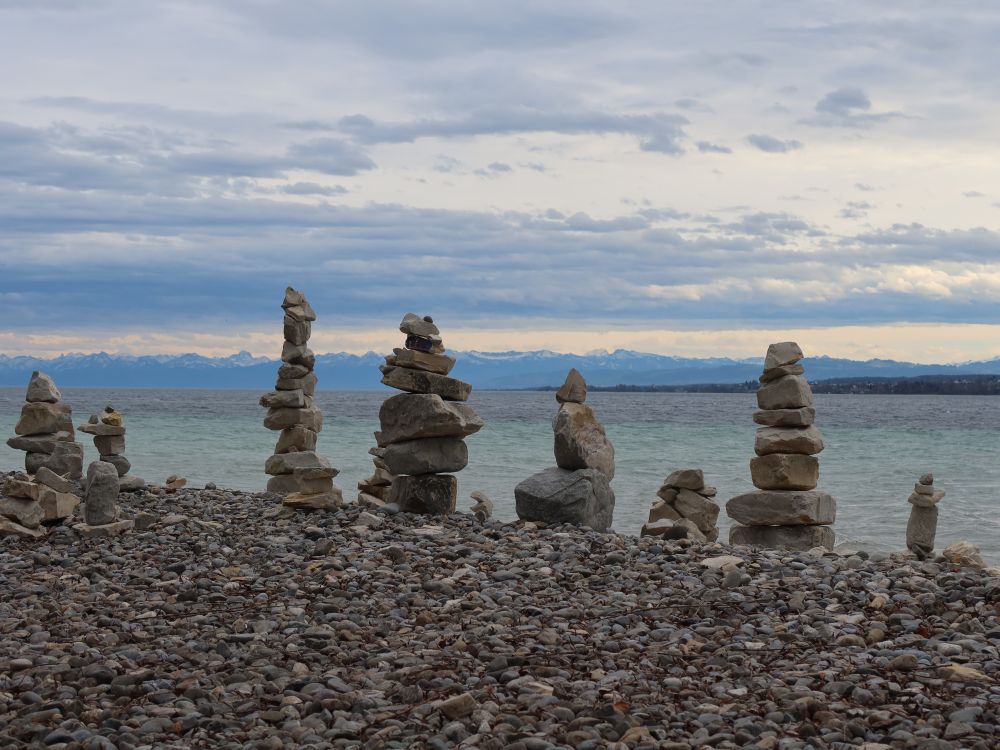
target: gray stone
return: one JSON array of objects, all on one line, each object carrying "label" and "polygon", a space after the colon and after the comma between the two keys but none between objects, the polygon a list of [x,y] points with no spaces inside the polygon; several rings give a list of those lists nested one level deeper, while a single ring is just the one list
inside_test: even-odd
[{"label": "gray stone", "polygon": [[71,409],[68,405],[44,402],[27,403],[22,409],[20,417],[15,427],[15,434],[22,435],[54,434],[63,431],[72,432]]},{"label": "gray stone", "polygon": [[769,345],[765,358],[764,365],[764,370],[767,371],[775,368],[794,364],[803,358],[804,354],[798,344],[794,342],[781,342]]},{"label": "gray stone", "polygon": [[769,370],[765,370],[759,377],[759,383],[765,383],[777,379],[786,375],[800,375],[804,374],[804,366],[797,364],[776,367]]},{"label": "gray stone", "polygon": [[104,524],[92,525],[88,523],[75,524],[72,529],[85,538],[108,538],[120,535],[130,530],[134,527],[134,521],[131,519],[124,519],[119,521],[114,521]]},{"label": "gray stone", "polygon": [[400,511],[432,515],[440,515],[454,512],[457,504],[457,478],[452,475],[442,474],[427,474],[419,476],[399,476],[393,482],[388,502],[398,505]]},{"label": "gray stone", "polygon": [[307,396],[313,396],[317,383],[317,377],[315,372],[310,371],[305,377],[290,379],[278,379],[275,385],[275,389],[279,391],[286,390],[300,390]]},{"label": "gray stone", "polygon": [[427,438],[394,443],[387,447],[382,458],[389,472],[395,475],[415,475],[456,472],[465,468],[468,462],[468,450],[464,440],[457,438]]},{"label": "gray stone", "polygon": [[71,481],[65,477],[57,474],[48,467],[41,467],[35,474],[35,481],[40,484],[44,485],[58,492],[69,493],[75,493],[78,489],[76,483]]},{"label": "gray stone", "polygon": [[735,545],[758,546],[777,549],[786,549],[796,551],[806,551],[816,547],[833,548],[835,541],[835,533],[832,527],[823,525],[803,526],[737,526],[730,528],[729,544]]},{"label": "gray stone", "polygon": [[778,453],[812,455],[820,452],[825,448],[822,435],[818,428],[814,425],[804,428],[761,427],[757,429],[755,443],[755,452],[760,456]]},{"label": "gray stone", "polygon": [[938,517],[938,509],[935,504],[930,507],[914,506],[911,510],[906,530],[906,548],[923,557],[930,554],[934,547]]},{"label": "gray stone", "polygon": [[291,287],[287,287],[282,305],[281,305],[287,315],[297,320],[308,321],[316,321],[316,315],[307,300],[304,294],[296,290]]},{"label": "gray stone", "polygon": [[739,495],[729,500],[726,506],[726,510],[729,517],[742,524],[749,526],[776,525],[802,525],[833,524],[836,516],[836,501],[829,493],[817,490],[801,491],[777,491],[760,490]]},{"label": "gray stone", "polygon": [[911,504],[915,506],[928,508],[935,507],[946,494],[943,490],[938,490],[929,495],[917,492],[912,493],[908,499]]},{"label": "gray stone", "polygon": [[684,488],[685,489],[698,491],[705,487],[704,474],[702,470],[698,469],[680,469],[673,472],[664,479],[663,486],[678,489]]},{"label": "gray stone", "polygon": [[56,521],[71,517],[80,501],[76,494],[68,492],[61,492],[46,486],[39,485],[38,503],[43,513],[43,522],[49,522]]},{"label": "gray stone", "polygon": [[283,380],[303,378],[313,370],[302,365],[284,363],[278,369],[277,378]]},{"label": "gray stone", "polygon": [[117,501],[119,490],[118,472],[114,466],[109,463],[99,461],[95,461],[88,466],[84,499],[84,520],[87,525],[94,526],[112,523],[117,519],[118,513]]},{"label": "gray stone", "polygon": [[583,469],[574,471],[553,467],[532,476],[515,486],[516,513],[521,520],[585,525],[600,531],[608,530],[612,523],[615,500],[607,475],[595,469]]},{"label": "gray stone", "polygon": [[425,338],[432,338],[441,334],[438,328],[434,323],[430,316],[421,317],[413,313],[406,313],[403,318],[399,326],[399,330],[404,334],[417,336]]},{"label": "gray stone", "polygon": [[6,442],[9,447],[30,453],[38,453],[51,454],[58,442],[73,442],[74,436],[71,432],[62,431],[52,434],[48,434],[25,436],[17,436],[9,438]]},{"label": "gray stone", "polygon": [[111,425],[100,422],[89,422],[80,426],[80,431],[93,436],[104,436],[108,437],[125,435],[126,431],[126,427],[119,425]]},{"label": "gray stone", "polygon": [[146,488],[146,483],[143,478],[131,475],[120,476],[119,483],[120,492],[137,492]]},{"label": "gray stone", "polygon": [[100,454],[113,455],[123,455],[125,451],[125,441],[124,436],[95,436],[93,440],[96,448]]},{"label": "gray stone", "polygon": [[662,520],[676,521],[680,520],[681,516],[673,506],[665,500],[659,499],[653,503],[649,511],[648,520],[650,523]]},{"label": "gray stone", "polygon": [[27,389],[25,400],[30,403],[42,402],[55,403],[60,400],[61,394],[51,377],[38,371],[34,371],[31,376]]},{"label": "gray stone", "polygon": [[0,516],[0,538],[10,536],[10,537],[30,539],[39,539],[46,536],[47,530],[43,528],[31,529],[24,526],[16,522]]},{"label": "gray stone", "polygon": [[285,408],[273,408],[269,410],[264,420],[264,426],[272,430],[282,430],[298,425],[317,433],[322,430],[323,414],[316,406],[301,409]]},{"label": "gray stone", "polygon": [[776,453],[752,458],[750,462],[751,478],[755,487],[765,490],[811,490],[817,486],[819,478],[819,460],[810,455]]},{"label": "gray stone", "polygon": [[757,400],[759,408],[763,410],[796,409],[812,406],[812,391],[807,381],[802,376],[785,376],[763,385],[757,390]]},{"label": "gray stone", "polygon": [[692,519],[682,518],[674,523],[674,529],[683,529],[687,532],[683,538],[690,539],[697,542],[703,543],[708,541],[708,537]]},{"label": "gray stone", "polygon": [[600,470],[610,479],[614,477],[615,469],[615,456],[614,449],[607,437],[604,429],[588,405],[574,402],[567,402],[562,404],[553,421],[555,459],[558,466],[571,471],[590,468]]},{"label": "gray stone", "polygon": [[714,529],[719,515],[720,509],[716,503],[691,490],[682,488],[678,491],[678,495],[673,507],[681,516],[693,522],[702,533],[707,533]]},{"label": "gray stone", "polygon": [[328,489],[318,492],[296,492],[290,493],[283,499],[283,505],[294,508],[301,509],[324,510],[341,508],[344,504],[342,489],[332,484]]},{"label": "gray stone", "polygon": [[459,380],[435,373],[403,367],[382,366],[383,375],[382,384],[411,393],[426,394],[435,394],[448,401],[466,401],[472,389],[471,385]]},{"label": "gray stone", "polygon": [[761,410],[754,412],[753,419],[757,424],[774,427],[807,427],[815,423],[816,410],[812,407],[805,407],[797,409],[785,409]]},{"label": "gray stone", "polygon": [[131,468],[131,463],[125,456],[117,454],[100,454],[100,461],[112,464],[117,470],[119,477],[127,475]]},{"label": "gray stone", "polygon": [[470,509],[479,522],[483,523],[492,516],[494,507],[491,499],[482,492],[477,490],[472,492],[470,496],[473,501],[473,503]]},{"label": "gray stone", "polygon": [[302,389],[293,389],[291,390],[278,390],[262,395],[259,400],[259,405],[266,408],[307,408],[306,397]]},{"label": "gray stone", "polygon": [[25,466],[28,474],[36,474],[40,468],[47,467],[57,474],[68,477],[73,480],[80,479],[83,474],[83,446],[75,442],[60,441],[55,444],[52,454],[28,453],[25,459]]},{"label": "gray stone", "polygon": [[919,478],[919,484],[926,485],[933,485],[934,477],[932,473],[926,473]]},{"label": "gray stone", "polygon": [[315,354],[305,345],[295,345],[290,342],[284,341],[282,351],[281,360],[291,364],[298,364],[306,367],[312,371],[315,364]]},{"label": "gray stone", "polygon": [[484,425],[483,421],[468,404],[445,401],[437,394],[401,394],[383,401],[379,414],[381,429],[377,436],[379,446],[384,447],[393,443],[422,438],[441,437],[465,437],[479,431]]},{"label": "gray stone", "polygon": [[23,474],[19,474],[6,478],[3,484],[3,494],[15,498],[34,500],[38,499],[39,485]]},{"label": "gray stone", "polygon": [[303,469],[318,468],[331,469],[329,462],[324,458],[311,451],[300,451],[272,455],[265,463],[265,473],[271,475],[292,474],[296,468]]},{"label": "gray stone", "polygon": [[280,434],[274,451],[276,454],[287,453],[295,451],[315,451],[317,440],[317,433],[301,425],[296,425],[282,430]]},{"label": "gray stone", "polygon": [[565,403],[576,403],[581,404],[585,402],[587,397],[587,385],[581,374],[573,367],[567,375],[563,385],[556,391],[555,398],[560,404]]},{"label": "gray stone", "polygon": [[27,528],[37,528],[44,518],[44,512],[38,500],[0,496],[0,515],[14,521]]},{"label": "gray stone", "polygon": [[446,376],[452,369],[456,362],[455,358],[442,354],[437,354],[396,347],[393,351],[393,364],[400,367],[426,371]]},{"label": "gray stone", "polygon": [[297,319],[293,316],[286,314],[283,321],[283,332],[285,341],[295,345],[300,345],[304,346],[308,341],[311,335],[311,322],[307,320],[301,320]]}]

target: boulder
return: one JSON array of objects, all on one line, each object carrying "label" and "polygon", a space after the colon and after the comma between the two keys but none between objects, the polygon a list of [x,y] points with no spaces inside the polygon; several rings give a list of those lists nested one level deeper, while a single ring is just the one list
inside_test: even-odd
[{"label": "boulder", "polygon": [[483,420],[467,404],[445,401],[437,394],[401,394],[383,401],[379,414],[381,429],[377,436],[379,446],[384,447],[393,443],[422,438],[441,437],[465,437],[479,431],[484,425]]},{"label": "boulder", "polygon": [[567,403],[576,403],[581,404],[585,402],[588,394],[586,382],[580,373],[573,367],[569,372],[563,385],[556,391],[555,398],[560,404]]},{"label": "boulder", "polygon": [[737,525],[730,528],[729,544],[734,545],[757,546],[778,549],[786,549],[796,551],[806,551],[816,547],[833,548],[835,541],[835,533],[832,527],[824,525],[800,526],[741,526]]},{"label": "boulder", "polygon": [[84,501],[84,520],[87,525],[94,526],[112,523],[117,519],[118,513],[117,501],[119,490],[118,472],[114,466],[108,463],[100,461],[95,461],[89,465],[87,473]]},{"label": "boulder", "polygon": [[798,364],[794,364],[777,367],[769,370],[765,370],[759,377],[759,382],[762,383],[770,382],[786,375],[803,375],[805,370],[803,366]]},{"label": "boulder", "polygon": [[824,448],[824,442],[820,430],[813,425],[805,428],[762,427],[757,429],[755,444],[755,452],[760,456],[778,453],[812,455],[821,452]]},{"label": "boulder", "polygon": [[125,441],[124,436],[94,436],[94,444],[100,454],[113,455],[123,455],[125,451]]},{"label": "boulder", "polygon": [[37,403],[41,402],[50,403],[55,403],[60,400],[61,394],[51,377],[38,371],[34,371],[31,376],[27,389],[25,400],[30,403]]},{"label": "boulder", "polygon": [[561,468],[573,471],[580,469],[596,469],[602,472],[610,479],[614,477],[615,469],[614,448],[606,436],[604,429],[588,405],[574,402],[567,402],[562,404],[553,421],[554,441],[554,451],[557,465]]},{"label": "boulder", "polygon": [[283,332],[285,341],[298,345],[304,346],[309,340],[311,333],[311,322],[306,320],[300,320],[290,315],[286,314],[283,321]]},{"label": "boulder", "polygon": [[30,539],[39,539],[46,536],[47,530],[43,528],[31,529],[24,526],[16,522],[0,516],[0,538],[8,536],[12,537]]},{"label": "boulder", "polygon": [[78,489],[77,484],[64,477],[57,474],[47,467],[42,467],[35,473],[35,479],[36,483],[46,486],[58,492],[65,493],[75,493]]},{"label": "boulder", "polygon": [[305,392],[301,389],[294,389],[290,390],[277,390],[272,392],[266,393],[260,397],[259,402],[260,406],[267,408],[304,408],[307,406]]},{"label": "boulder", "polygon": [[695,491],[703,489],[705,485],[703,470],[698,469],[681,469],[672,472],[663,482],[663,486],[678,489],[682,488]]},{"label": "boulder", "polygon": [[812,392],[808,383],[803,377],[795,375],[788,375],[762,385],[757,392],[757,401],[759,408],[763,410],[796,409],[812,406]]},{"label": "boulder", "polygon": [[389,445],[384,452],[382,459],[389,472],[394,475],[415,475],[456,472],[462,470],[468,464],[468,449],[464,441],[458,438],[429,438],[399,442]]},{"label": "boulder", "polygon": [[928,507],[914,506],[911,510],[906,530],[906,547],[921,559],[930,554],[934,547],[938,517],[938,509],[935,504]]},{"label": "boulder", "polygon": [[265,463],[265,473],[272,475],[292,474],[297,469],[309,469],[316,468],[331,470],[329,462],[324,458],[312,451],[300,451],[272,455]]},{"label": "boulder", "polygon": [[832,524],[836,517],[836,501],[829,493],[817,490],[801,491],[777,491],[760,490],[739,495],[729,500],[726,506],[727,515],[736,521],[747,526],[780,525],[784,526],[801,525]]},{"label": "boulder", "polygon": [[812,490],[818,485],[819,475],[819,460],[813,456],[809,455],[775,453],[763,456],[757,456],[751,459],[750,466],[752,481],[755,487],[765,490]]},{"label": "boulder", "polygon": [[127,475],[131,468],[131,463],[125,456],[116,454],[100,454],[100,461],[112,464],[116,468],[119,477]]},{"label": "boulder", "polygon": [[72,432],[62,431],[53,434],[48,434],[25,436],[17,436],[9,438],[6,442],[9,447],[29,453],[38,453],[51,454],[58,442],[72,442],[74,438]]},{"label": "boulder", "polygon": [[61,441],[56,443],[51,454],[33,453],[26,454],[25,465],[29,474],[36,474],[40,468],[47,467],[55,473],[74,480],[83,477],[83,446],[78,443]]},{"label": "boulder", "polygon": [[438,327],[433,323],[433,319],[429,316],[421,317],[413,313],[406,313],[403,318],[399,326],[399,330],[408,336],[412,335],[427,338],[432,338],[440,334]]},{"label": "boulder", "polygon": [[50,522],[62,520],[71,517],[80,502],[80,498],[71,493],[58,491],[44,485],[39,487],[39,497],[38,502],[43,514],[43,522]]},{"label": "boulder", "polygon": [[457,478],[447,474],[428,474],[419,476],[399,476],[393,482],[388,502],[397,504],[400,511],[432,515],[448,514],[455,511],[457,503]]},{"label": "boulder", "polygon": [[25,527],[33,529],[38,527],[44,518],[43,510],[38,500],[0,496],[0,515]]},{"label": "boulder", "polygon": [[715,526],[719,515],[720,509],[717,504],[690,490],[681,488],[678,492],[677,498],[674,504],[674,508],[680,515],[694,523],[702,533],[709,533]]},{"label": "boulder", "polygon": [[456,362],[455,358],[442,354],[435,354],[402,348],[394,348],[393,353],[393,362],[396,366],[446,375],[451,371]]},{"label": "boulder", "polygon": [[782,342],[772,344],[768,347],[765,358],[764,365],[764,370],[767,371],[775,368],[794,364],[804,357],[803,351],[797,343],[793,342]]},{"label": "boulder", "polygon": [[763,410],[756,411],[753,415],[754,422],[763,426],[778,427],[807,427],[814,424],[816,413],[814,407],[806,407],[797,409],[785,409]]},{"label": "boulder", "polygon": [[68,405],[44,402],[27,403],[22,409],[20,417],[15,427],[15,434],[22,435],[54,434],[63,431],[72,431],[72,423],[69,421],[69,430],[66,429],[67,422],[71,419],[71,409]]},{"label": "boulder", "polygon": [[317,443],[317,433],[301,425],[296,425],[282,430],[279,436],[275,449],[275,454],[288,453],[294,451],[314,451]]},{"label": "boulder", "polygon": [[459,380],[435,373],[403,367],[382,366],[383,375],[382,384],[411,393],[426,394],[435,394],[448,401],[466,401],[472,389],[471,385]]},{"label": "boulder", "polygon": [[323,414],[316,406],[301,409],[287,408],[270,408],[264,420],[264,426],[272,430],[282,430],[298,425],[317,433],[322,430]]},{"label": "boulder", "polygon": [[596,469],[582,469],[574,471],[553,467],[532,476],[515,486],[516,513],[520,519],[528,521],[539,521],[547,523],[568,523],[588,526],[601,532],[610,528],[613,517],[615,497],[606,474]]}]

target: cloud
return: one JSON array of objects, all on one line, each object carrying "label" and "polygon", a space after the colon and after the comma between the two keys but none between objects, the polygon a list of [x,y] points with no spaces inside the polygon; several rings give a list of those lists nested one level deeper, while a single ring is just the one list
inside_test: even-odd
[{"label": "cloud", "polygon": [[493,162],[485,167],[474,170],[474,174],[481,177],[488,178],[493,178],[505,174],[511,173],[513,170],[511,166],[505,163],[497,162]]},{"label": "cloud", "polygon": [[901,112],[887,112],[877,113],[871,112],[872,103],[869,97],[862,89],[855,87],[841,87],[826,94],[814,105],[816,115],[802,121],[807,124],[819,126],[865,128],[893,119],[903,117]]},{"label": "cloud", "polygon": [[746,139],[749,144],[764,152],[771,153],[787,153],[802,148],[803,144],[797,140],[792,139],[784,140],[779,139],[770,135],[762,134],[750,134]]},{"label": "cloud", "polygon": [[325,186],[310,182],[297,182],[280,187],[281,192],[290,195],[314,195],[331,196],[340,195],[348,193],[347,189],[339,185],[329,186]]},{"label": "cloud", "polygon": [[986,197],[986,194],[979,191],[973,190],[965,191],[961,194],[967,198],[982,198]]},{"label": "cloud", "polygon": [[849,201],[846,205],[839,213],[840,218],[854,219],[864,218],[868,216],[868,212],[878,207],[866,201]]},{"label": "cloud", "polygon": [[696,145],[699,151],[703,153],[712,153],[729,154],[733,152],[731,148],[706,141],[698,141]]}]

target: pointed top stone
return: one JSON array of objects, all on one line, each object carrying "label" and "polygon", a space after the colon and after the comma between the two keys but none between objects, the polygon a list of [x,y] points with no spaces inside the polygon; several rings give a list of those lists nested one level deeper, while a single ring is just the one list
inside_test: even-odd
[{"label": "pointed top stone", "polygon": [[29,382],[26,395],[26,401],[30,403],[43,402],[56,403],[61,399],[61,394],[51,377],[38,371],[34,371]]},{"label": "pointed top stone", "polygon": [[587,395],[587,385],[582,375],[573,367],[569,372],[564,383],[557,391],[555,395],[556,400],[560,403],[585,403]]},{"label": "pointed top stone", "polygon": [[438,327],[433,323],[433,319],[429,316],[421,317],[413,313],[406,313],[403,318],[398,329],[404,334],[429,338],[440,335]]},{"label": "pointed top stone", "polygon": [[767,371],[775,368],[794,364],[804,357],[802,350],[798,344],[794,342],[781,342],[772,344],[768,348],[764,364],[764,370]]},{"label": "pointed top stone", "polygon": [[287,287],[282,305],[287,315],[298,321],[316,321],[316,314],[303,293],[291,287]]},{"label": "pointed top stone", "polygon": [[919,484],[926,486],[933,485],[934,479],[933,474],[928,473],[921,476],[919,480]]}]

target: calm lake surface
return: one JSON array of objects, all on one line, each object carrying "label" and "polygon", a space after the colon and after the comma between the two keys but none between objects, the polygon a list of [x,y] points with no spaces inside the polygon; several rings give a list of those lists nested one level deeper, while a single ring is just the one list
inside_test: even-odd
[{"label": "calm lake surface", "polygon": [[[948,492],[940,507],[937,549],[964,538],[981,546],[988,561],[1000,562],[1000,397],[862,396],[818,395],[815,403],[827,448],[821,455],[821,487],[838,497],[837,540],[880,549],[902,549],[913,482],[924,472],[933,472],[938,486]],[[730,496],[751,490],[748,461],[753,454],[755,396],[749,394],[592,393],[588,398],[616,448],[617,471],[612,485],[617,497],[614,526],[620,532],[637,534],[664,476],[676,468],[702,467],[709,482],[718,487],[722,506]],[[109,403],[123,411],[128,429],[126,452],[135,473],[157,483],[174,473],[187,477],[193,487],[212,481],[223,487],[262,491],[266,480],[262,465],[272,451],[277,435],[263,427],[257,392],[229,390],[131,390],[63,388],[63,401],[73,406],[77,426]],[[554,464],[550,421],[557,408],[552,393],[475,391],[470,402],[488,425],[469,439],[470,465],[458,474],[460,486],[459,510],[468,509],[470,491],[483,490],[492,498],[499,518],[514,519],[513,487],[528,475]],[[337,479],[349,499],[357,498],[356,483],[372,473],[369,455],[380,404],[391,392],[320,391],[317,400],[326,417],[318,448],[342,472]],[[0,390],[0,436],[12,435],[25,390],[4,388]],[[23,453],[0,444],[0,469],[23,468]],[[88,462],[98,458],[90,437],[79,433]],[[724,539],[730,523],[723,512],[720,518]]]}]

